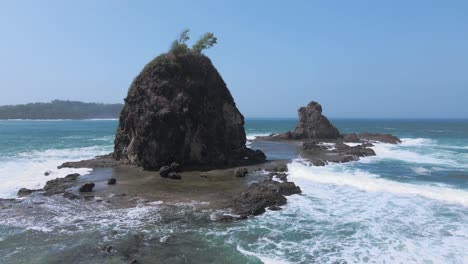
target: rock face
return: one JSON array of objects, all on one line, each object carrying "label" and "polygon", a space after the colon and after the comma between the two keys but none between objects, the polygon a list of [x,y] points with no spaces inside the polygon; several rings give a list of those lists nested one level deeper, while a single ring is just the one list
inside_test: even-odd
[{"label": "rock face", "polygon": [[183,167],[190,166],[229,166],[257,162],[265,160],[265,155],[260,151],[254,151],[245,147],[246,139],[244,128],[244,118],[237,108],[232,96],[218,72],[206,56],[190,54],[176,56],[171,53],[159,56],[149,63],[135,79],[131,86],[123,109],[121,113],[115,141],[114,158],[128,164],[133,164],[151,170],[159,170],[161,166],[166,166],[175,161]]},{"label": "rock face", "polygon": [[302,107],[298,109],[299,119],[299,123],[295,129],[290,133],[291,139],[335,139],[341,137],[339,132],[322,113],[322,108],[320,104],[316,102],[312,101],[306,107]]}]

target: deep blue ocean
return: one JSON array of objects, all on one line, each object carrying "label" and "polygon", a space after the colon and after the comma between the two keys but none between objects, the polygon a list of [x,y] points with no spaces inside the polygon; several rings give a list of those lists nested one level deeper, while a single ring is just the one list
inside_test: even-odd
[{"label": "deep blue ocean", "polygon": [[[309,167],[300,162],[302,157],[289,157],[289,179],[301,187],[303,194],[288,197],[288,203],[281,211],[268,213],[239,223],[227,224],[185,224],[169,230],[150,228],[140,223],[159,212],[145,207],[111,216],[119,220],[122,230],[139,231],[163,236],[165,231],[183,238],[175,251],[189,258],[188,263],[446,263],[468,263],[468,120],[430,120],[332,119],[332,123],[343,133],[354,132],[392,133],[403,139],[400,145],[376,144],[373,148],[377,155],[346,164],[333,164],[323,167]],[[66,161],[84,159],[111,152],[118,120],[48,121],[13,121],[0,121],[0,198],[14,198],[19,187],[41,188],[47,180],[76,171],[86,173],[90,169],[70,170],[57,170],[57,166]],[[61,219],[73,214],[73,205],[69,208],[63,207],[46,223],[0,217],[0,263],[48,263],[50,251],[35,252],[37,262],[30,262],[30,249],[24,244],[26,234],[31,245],[43,240],[57,252],[64,249],[59,246],[83,233],[101,225],[90,222],[85,231],[79,229],[65,232],[58,232]],[[296,125],[297,119],[246,119],[247,139],[252,140],[256,136],[288,131]],[[50,171],[51,176],[44,176],[45,171]],[[60,233],[64,240],[56,239]],[[101,263],[121,263],[109,261]]]}]

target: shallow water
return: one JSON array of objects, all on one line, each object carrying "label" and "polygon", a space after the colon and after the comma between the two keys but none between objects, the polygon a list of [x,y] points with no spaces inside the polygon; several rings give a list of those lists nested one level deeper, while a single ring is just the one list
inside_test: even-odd
[{"label": "shallow water", "polygon": [[[365,131],[395,134],[404,139],[401,145],[376,144],[374,148],[378,156],[365,158],[357,162],[310,168],[293,150],[277,148],[268,158],[287,158],[294,159],[289,165],[290,179],[301,187],[303,194],[288,197],[288,204],[281,210],[239,222],[226,224],[212,222],[210,216],[214,213],[195,202],[176,205],[140,202],[138,207],[123,209],[111,209],[106,205],[88,201],[71,201],[57,197],[45,198],[40,196],[22,202],[22,210],[0,209],[0,263],[126,263],[134,257],[143,263],[468,263],[468,121],[458,120],[331,120],[343,132]],[[117,121],[0,121],[0,198],[12,197],[20,187],[39,188],[46,180],[68,174],[53,168],[64,161],[80,159],[110,152]],[[247,138],[286,131],[294,127],[296,119],[248,119],[246,123]],[[110,244],[114,248],[109,255],[99,248]],[[42,173],[52,170],[52,175],[47,177]]]}]

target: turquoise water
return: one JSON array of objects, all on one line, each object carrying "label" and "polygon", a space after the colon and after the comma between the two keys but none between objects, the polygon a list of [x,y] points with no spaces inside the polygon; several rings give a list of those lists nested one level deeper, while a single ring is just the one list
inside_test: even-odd
[{"label": "turquoise water", "polygon": [[[210,212],[189,210],[197,204],[179,205],[188,210],[175,209],[159,204],[146,205],[109,212],[105,207],[88,208],[84,203],[59,201],[54,198],[41,208],[46,212],[42,217],[23,215],[0,215],[0,263],[109,263],[128,263],[120,257],[107,257],[93,253],[98,245],[109,243],[138,244],[141,263],[468,263],[468,120],[345,120],[331,120],[343,133],[364,131],[394,134],[404,139],[401,145],[378,144],[374,146],[377,156],[346,164],[334,164],[324,167],[308,167],[299,157],[290,155],[289,178],[302,188],[303,194],[288,197],[288,203],[280,212],[272,212],[241,222],[226,224],[210,222]],[[58,171],[55,167],[66,161],[87,158],[112,151],[113,136],[117,124],[116,120],[89,120],[85,121],[0,121],[0,198],[13,197],[20,187],[39,188],[51,177],[61,177],[74,170]],[[296,119],[246,119],[246,130],[249,140],[256,136],[287,131],[296,126]],[[52,176],[44,177],[44,171],[51,171]],[[79,173],[87,173],[88,169],[80,169]],[[118,235],[113,235],[112,230],[119,230]],[[142,239],[134,238],[142,233]],[[55,201],[61,206],[52,206]]]}]

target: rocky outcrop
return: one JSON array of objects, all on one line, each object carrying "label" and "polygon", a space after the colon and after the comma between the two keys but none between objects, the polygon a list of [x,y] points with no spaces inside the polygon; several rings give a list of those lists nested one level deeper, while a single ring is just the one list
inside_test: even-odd
[{"label": "rocky outcrop", "polygon": [[322,113],[322,108],[320,104],[312,100],[307,106],[299,108],[298,112],[299,118],[299,122],[296,128],[292,131],[280,134],[267,137],[264,139],[289,140],[307,140],[316,139],[324,140],[337,139],[341,137],[339,132]]},{"label": "rocky outcrop", "polygon": [[239,165],[258,162],[265,160],[265,155],[260,151],[254,151],[245,147],[246,139],[244,128],[244,118],[237,108],[232,96],[218,72],[207,57],[203,55],[187,54],[178,56],[168,53],[159,56],[149,63],[135,79],[130,88],[120,118],[115,141],[114,158],[128,164],[137,165],[149,170],[158,170],[163,166],[176,162],[183,167],[199,166],[217,167]]},{"label": "rocky outcrop", "polygon": [[364,142],[379,142],[392,144],[396,144],[401,143],[401,139],[393,135],[389,134],[366,133],[362,133],[358,134],[352,133],[354,134],[347,134],[343,136],[343,141],[348,142],[353,142],[357,143]]},{"label": "rocky outcrop", "polygon": [[44,187],[44,194],[45,196],[49,196],[59,194],[61,194],[65,192],[65,190],[75,185],[76,183],[76,179],[81,175],[77,174],[70,174],[63,178],[59,178],[48,181]]},{"label": "rocky outcrop", "polygon": [[287,200],[285,196],[301,193],[301,189],[292,182],[279,182],[271,180],[267,180],[261,183],[253,183],[245,190],[233,198],[232,207],[234,211],[239,217],[241,219],[251,215],[258,215],[265,212],[265,208],[285,205]]}]

